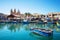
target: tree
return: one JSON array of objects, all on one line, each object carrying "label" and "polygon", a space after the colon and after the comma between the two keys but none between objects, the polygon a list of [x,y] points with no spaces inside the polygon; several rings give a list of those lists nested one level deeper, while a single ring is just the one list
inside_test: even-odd
[{"label": "tree", "polygon": [[28,12],[29,13],[25,13],[25,16],[32,16],[32,14]]}]

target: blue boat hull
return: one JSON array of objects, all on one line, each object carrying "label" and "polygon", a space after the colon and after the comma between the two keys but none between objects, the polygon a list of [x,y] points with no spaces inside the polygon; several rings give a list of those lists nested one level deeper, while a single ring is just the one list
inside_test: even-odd
[{"label": "blue boat hull", "polygon": [[56,22],[47,22],[47,24],[56,24]]},{"label": "blue boat hull", "polygon": [[59,28],[60,28],[60,26],[56,26]]},{"label": "blue boat hull", "polygon": [[53,32],[50,33],[48,32],[49,33],[45,32],[35,29],[30,30],[34,33],[44,36],[52,36]]},{"label": "blue boat hull", "polygon": [[24,24],[29,24],[29,22],[21,22]]},{"label": "blue boat hull", "polygon": [[44,24],[44,22],[38,22],[38,24]]}]

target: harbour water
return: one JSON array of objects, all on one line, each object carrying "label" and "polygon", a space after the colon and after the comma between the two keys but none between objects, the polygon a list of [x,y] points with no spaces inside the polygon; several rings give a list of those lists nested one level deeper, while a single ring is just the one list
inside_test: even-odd
[{"label": "harbour water", "polygon": [[[60,40],[59,36],[60,38],[60,28],[58,28],[56,24],[35,24],[37,23],[33,24],[20,24],[22,23],[18,24],[20,23],[16,24],[10,23],[12,24],[2,23],[4,24],[0,24],[0,40]],[[52,37],[47,37],[35,34],[30,31],[31,26],[32,27],[36,28],[40,28],[51,29],[53,30],[53,34]]]}]

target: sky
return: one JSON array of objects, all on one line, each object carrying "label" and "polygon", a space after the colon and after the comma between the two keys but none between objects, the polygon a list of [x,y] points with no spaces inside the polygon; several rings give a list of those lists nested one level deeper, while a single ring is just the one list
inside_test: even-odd
[{"label": "sky", "polygon": [[10,10],[13,9],[14,10],[15,8],[18,12],[19,9],[21,13],[29,12],[33,14],[34,13],[46,14],[50,12],[60,12],[60,0],[0,0],[0,13],[9,14],[10,14]]}]

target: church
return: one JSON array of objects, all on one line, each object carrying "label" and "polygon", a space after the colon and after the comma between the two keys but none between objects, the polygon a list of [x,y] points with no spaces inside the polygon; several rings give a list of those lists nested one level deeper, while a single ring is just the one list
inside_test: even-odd
[{"label": "church", "polygon": [[20,13],[19,9],[17,12],[16,9],[12,10],[11,8],[10,15],[7,16],[8,20],[17,20],[24,19],[24,15]]}]

